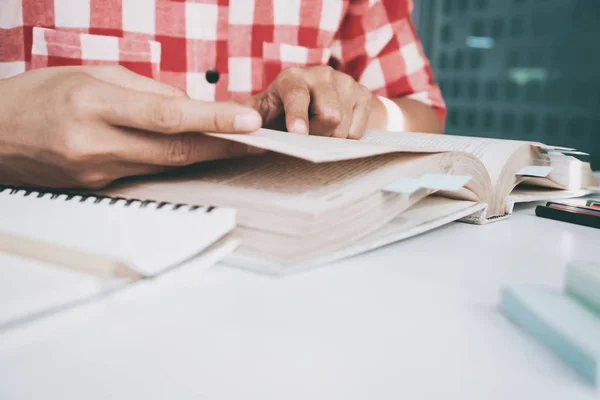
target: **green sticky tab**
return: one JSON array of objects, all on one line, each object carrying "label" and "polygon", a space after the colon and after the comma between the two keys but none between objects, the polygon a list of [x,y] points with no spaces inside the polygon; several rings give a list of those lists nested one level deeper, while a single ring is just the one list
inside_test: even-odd
[{"label": "green sticky tab", "polygon": [[468,183],[473,178],[469,175],[454,175],[436,174],[430,173],[417,178],[403,177],[382,188],[383,191],[397,193],[411,194],[422,188],[443,191],[454,191],[458,190]]},{"label": "green sticky tab", "polygon": [[541,166],[530,165],[522,167],[518,172],[517,170],[516,175],[522,176],[545,177],[549,175],[552,170],[552,166]]},{"label": "green sticky tab", "polygon": [[420,183],[421,187],[429,189],[444,191],[455,191],[460,189],[469,182],[473,178],[469,175],[458,175],[436,174],[424,174],[420,179]]},{"label": "green sticky tab", "polygon": [[411,194],[422,188],[419,181],[419,178],[410,178],[406,177],[404,178],[400,178],[396,180],[390,184],[381,189],[386,192],[396,193]]}]

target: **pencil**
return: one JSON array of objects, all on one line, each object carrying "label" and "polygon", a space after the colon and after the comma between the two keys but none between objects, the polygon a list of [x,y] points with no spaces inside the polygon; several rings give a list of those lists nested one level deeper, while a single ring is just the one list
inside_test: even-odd
[{"label": "pencil", "polygon": [[57,244],[4,232],[0,232],[0,252],[31,259],[76,271],[101,278],[105,279],[118,278],[128,278],[139,279],[143,276],[124,263],[110,259],[100,255],[89,253]]}]

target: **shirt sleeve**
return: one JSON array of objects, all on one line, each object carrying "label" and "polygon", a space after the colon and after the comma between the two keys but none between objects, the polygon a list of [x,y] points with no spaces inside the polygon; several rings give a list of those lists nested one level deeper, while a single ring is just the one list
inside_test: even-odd
[{"label": "shirt sleeve", "polygon": [[345,17],[332,45],[332,55],[337,69],[353,77],[376,94],[390,98],[406,97],[418,100],[433,107],[436,113],[443,122],[446,116],[446,106],[439,87],[436,83],[429,61],[425,54],[411,18],[414,0],[351,0]]}]

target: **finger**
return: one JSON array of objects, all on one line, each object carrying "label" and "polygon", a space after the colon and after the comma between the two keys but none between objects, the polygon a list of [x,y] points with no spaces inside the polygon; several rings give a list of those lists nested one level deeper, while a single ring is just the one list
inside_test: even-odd
[{"label": "finger", "polygon": [[160,166],[183,166],[205,161],[239,157],[251,154],[259,154],[262,150],[251,148],[244,144],[194,133],[187,133],[172,135],[163,135],[150,132],[112,127],[107,127],[112,130],[111,136],[116,138],[111,152],[113,157],[124,162]]},{"label": "finger", "polygon": [[168,134],[173,134],[185,132],[242,133],[254,131],[261,127],[262,120],[259,114],[250,108],[231,102],[210,102],[196,101],[183,97],[169,97],[152,93],[143,93],[110,84],[103,83],[98,85],[95,94],[98,98],[100,115],[103,120],[113,125],[129,127],[143,130]]},{"label": "finger", "polygon": [[341,120],[340,122],[331,134],[331,137],[340,138],[344,139],[348,137],[353,117],[353,103],[352,105],[347,106],[342,109],[341,116]]},{"label": "finger", "polygon": [[371,111],[371,101],[372,97],[369,91],[368,96],[363,96],[357,103],[354,107],[351,124],[349,130],[348,138],[353,139],[360,139],[363,135],[367,127],[368,121],[370,117]]},{"label": "finger", "polygon": [[269,126],[276,120],[282,119],[280,129],[281,131],[286,129],[284,117],[282,100],[276,92],[274,92],[272,88],[266,89],[266,91],[242,100],[238,101],[241,104],[250,107],[259,113],[262,118],[263,126]]},{"label": "finger", "polygon": [[340,99],[337,91],[333,84],[328,82],[321,83],[312,88],[312,98],[311,111],[312,115],[310,128],[310,133],[314,135],[329,136],[333,133],[340,124],[342,120],[342,107],[341,102],[354,101],[353,99]]},{"label": "finger", "polygon": [[89,67],[85,71],[90,75],[99,80],[125,88],[147,93],[152,93],[172,97],[187,97],[186,92],[181,89],[153,79],[138,74],[122,66],[111,66],[99,66]]},{"label": "finger", "polygon": [[289,132],[301,134],[309,134],[309,123],[308,113],[311,99],[309,89],[299,74],[287,74],[276,82],[276,90],[282,103],[286,118],[286,127]]}]

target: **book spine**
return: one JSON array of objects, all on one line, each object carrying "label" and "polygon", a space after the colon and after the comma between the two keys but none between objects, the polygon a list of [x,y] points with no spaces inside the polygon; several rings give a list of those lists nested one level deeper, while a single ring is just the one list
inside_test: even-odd
[{"label": "book spine", "polygon": [[596,312],[600,314],[600,264],[588,262],[571,262],[567,267],[565,277],[565,292],[579,300],[591,308]]}]

